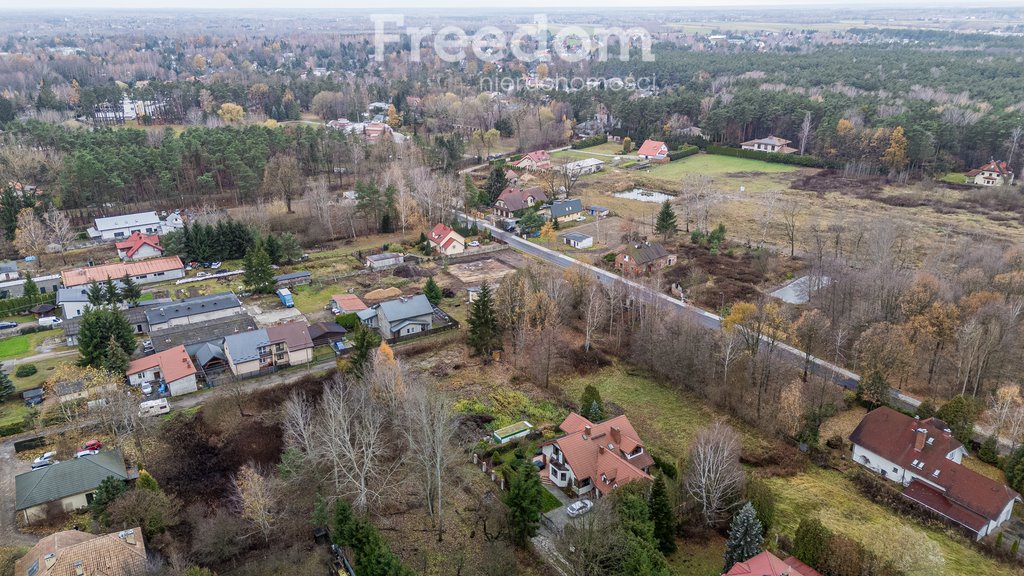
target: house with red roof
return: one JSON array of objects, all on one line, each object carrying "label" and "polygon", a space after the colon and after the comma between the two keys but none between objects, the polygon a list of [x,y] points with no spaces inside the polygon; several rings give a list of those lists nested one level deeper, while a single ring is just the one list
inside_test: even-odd
[{"label": "house with red roof", "polygon": [[1012,185],[1014,178],[1014,173],[1009,170],[1008,162],[991,160],[990,162],[979,168],[969,171],[966,175],[966,183],[984,186],[995,186]]},{"label": "house with red roof", "polygon": [[552,166],[550,156],[546,150],[537,150],[526,154],[519,160],[512,164],[516,168],[535,171],[542,170],[549,170]]},{"label": "house with red roof", "polygon": [[650,480],[649,469],[654,463],[652,456],[646,451],[638,435],[625,415],[594,423],[574,412],[569,414],[559,427],[565,434],[546,443],[541,447],[548,479],[555,485],[576,496],[603,497],[620,485],[637,480]]},{"label": "house with red roof", "polygon": [[508,218],[516,217],[519,212],[525,209],[547,201],[548,198],[541,187],[531,187],[525,189],[513,186],[509,186],[502,191],[492,207],[493,212],[497,217]]},{"label": "house with red roof", "polygon": [[1012,516],[1014,503],[1021,500],[1020,495],[1004,484],[973,471],[960,463],[968,451],[953,436],[948,426],[936,417],[922,420],[905,415],[888,407],[881,407],[867,414],[849,437],[853,446],[852,459],[859,464],[902,486],[904,497],[962,527],[978,540],[995,531]]},{"label": "house with red roof", "polygon": [[184,346],[180,345],[173,348],[132,361],[126,372],[130,385],[139,386],[145,383],[151,383],[155,391],[161,384],[166,384],[168,391],[172,397],[198,391],[196,376],[197,371]]},{"label": "house with red roof", "polygon": [[442,223],[438,223],[428,234],[428,241],[431,247],[441,254],[447,256],[461,253],[465,251],[465,238],[450,227]]},{"label": "house with red roof", "polygon": [[160,244],[159,236],[155,235],[145,235],[138,231],[134,231],[126,240],[118,241],[115,245],[120,259],[128,261],[136,261],[159,257],[163,255],[163,250]]},{"label": "house with red roof", "polygon": [[722,576],[822,576],[817,571],[792,556],[783,561],[769,551],[765,551],[743,562],[737,562]]},{"label": "house with red roof", "polygon": [[640,158],[658,162],[665,162],[669,161],[668,156],[669,151],[665,142],[652,140],[649,139],[644,141],[636,153]]}]

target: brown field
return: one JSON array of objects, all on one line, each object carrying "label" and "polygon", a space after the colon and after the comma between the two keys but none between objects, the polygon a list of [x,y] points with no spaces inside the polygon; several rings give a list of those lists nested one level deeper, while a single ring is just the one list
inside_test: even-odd
[{"label": "brown field", "polygon": [[471,262],[448,265],[448,272],[465,285],[474,285],[486,282],[494,284],[500,281],[504,276],[513,272],[513,268],[494,258],[488,258]]}]

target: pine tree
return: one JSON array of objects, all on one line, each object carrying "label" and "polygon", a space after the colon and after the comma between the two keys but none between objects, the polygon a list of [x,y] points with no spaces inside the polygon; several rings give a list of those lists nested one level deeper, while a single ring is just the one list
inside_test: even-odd
[{"label": "pine tree", "polygon": [[280,241],[276,235],[268,234],[264,240],[263,247],[268,257],[271,265],[280,265],[282,261],[282,254]]},{"label": "pine tree", "polygon": [[90,504],[90,508],[94,517],[101,525],[105,525],[107,520],[106,509],[113,502],[121,495],[127,491],[127,487],[123,481],[113,476],[109,476],[101,481],[93,494],[93,498]]},{"label": "pine tree", "polygon": [[2,370],[0,370],[0,402],[4,401],[16,392],[16,389],[8,374]]},{"label": "pine tree", "polygon": [[111,350],[110,344],[112,337],[116,342],[119,348],[127,355],[134,351],[136,342],[132,328],[120,311],[101,308],[89,308],[82,314],[78,337],[78,346],[81,357],[79,361],[79,366],[92,366],[98,368],[104,368]]},{"label": "pine tree", "polygon": [[102,307],[105,303],[105,295],[103,287],[95,281],[91,281],[87,290],[87,297],[89,305],[94,308]]},{"label": "pine tree", "polygon": [[23,297],[28,298],[30,302],[36,302],[40,294],[38,287],[34,280],[32,279],[31,274],[26,274],[26,279],[23,285]]},{"label": "pine tree", "polygon": [[154,491],[160,491],[159,485],[155,478],[144,469],[139,471],[139,475],[134,486],[138,489]]},{"label": "pine tree", "polygon": [[535,468],[522,458],[511,463],[510,470],[506,475],[508,489],[503,496],[503,500],[508,508],[508,521],[512,539],[514,544],[522,548],[526,546],[532,536],[536,535],[538,529],[543,500],[542,493],[544,489]]},{"label": "pine tree", "polygon": [[490,287],[488,283],[484,282],[470,312],[468,320],[469,326],[467,342],[475,354],[483,357],[485,362],[489,362],[491,354],[500,344],[500,331],[494,311]]},{"label": "pine tree", "polygon": [[130,362],[130,358],[121,347],[115,337],[111,335],[108,344],[104,359],[102,361],[102,367],[113,374],[126,374]]},{"label": "pine tree", "polygon": [[120,303],[121,299],[120,291],[115,283],[112,279],[108,278],[103,285],[104,299],[104,303],[112,307],[116,307]]},{"label": "pine tree", "polygon": [[670,555],[676,551],[674,518],[666,487],[662,475],[658,474],[655,478],[651,491],[648,504],[651,520],[654,525],[654,535],[658,542],[659,550],[666,555]]},{"label": "pine tree", "polygon": [[509,185],[503,168],[495,166],[491,170],[484,187],[488,197],[487,204],[493,204],[504,189]]},{"label": "pine tree", "polygon": [[302,257],[302,248],[298,240],[294,234],[288,233],[280,234],[279,243],[280,241],[280,253],[283,262],[289,263],[297,261]]},{"label": "pine tree", "polygon": [[748,501],[733,518],[730,526],[728,539],[726,545],[724,572],[728,571],[734,564],[748,560],[762,551],[763,541],[763,529],[756,517],[756,511]]},{"label": "pine tree", "polygon": [[142,291],[140,286],[126,273],[121,279],[120,300],[128,303],[132,307],[137,306],[142,296]]},{"label": "pine tree", "polygon": [[599,391],[592,385],[588,384],[585,388],[581,396],[580,404],[581,414],[583,416],[592,422],[598,422],[605,419],[605,415],[602,398]]},{"label": "pine tree", "polygon": [[244,276],[244,284],[251,292],[267,294],[274,293],[275,282],[270,258],[263,245],[259,243],[249,250],[245,257],[244,262],[245,269]]},{"label": "pine tree", "polygon": [[356,376],[361,376],[363,368],[368,360],[371,353],[374,350],[380,345],[382,338],[377,332],[369,328],[364,324],[360,322],[356,327],[355,331],[352,337],[352,352],[349,357],[349,371]]},{"label": "pine tree", "polygon": [[665,200],[658,214],[655,229],[657,233],[662,235],[663,239],[667,241],[672,236],[677,232],[677,225],[676,216],[669,201]]},{"label": "pine tree", "polygon": [[424,289],[424,293],[430,303],[435,306],[439,304],[443,297],[442,289],[440,287],[435,281],[433,277],[429,277]]}]

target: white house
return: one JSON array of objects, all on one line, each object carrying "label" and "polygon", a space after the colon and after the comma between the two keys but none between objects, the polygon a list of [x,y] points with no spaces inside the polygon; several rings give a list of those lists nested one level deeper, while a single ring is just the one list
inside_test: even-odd
[{"label": "white house", "polygon": [[174,215],[176,220],[166,223],[153,211],[108,217],[96,218],[94,227],[90,227],[87,231],[90,238],[105,240],[118,240],[126,238],[135,232],[148,235],[160,235],[180,227],[181,220],[179,215]]},{"label": "white house", "polygon": [[979,540],[994,531],[1011,517],[1014,503],[1021,500],[1020,495],[1005,485],[973,471],[960,463],[968,453],[961,443],[954,438],[946,424],[935,418],[920,420],[903,414],[887,407],[881,407],[867,414],[851,435],[853,461],[902,486],[904,497],[964,528]]},{"label": "white house", "polygon": [[595,423],[574,412],[569,414],[559,427],[566,435],[548,441],[541,446],[545,466],[544,471],[553,484],[568,491],[577,496],[601,497],[606,495],[619,486],[634,480],[650,480],[648,471],[654,463],[653,457],[646,451],[635,430],[625,415]]},{"label": "white house", "polygon": [[665,142],[650,140],[644,142],[638,150],[637,154],[640,158],[660,162],[668,161],[668,155],[669,151]]},{"label": "white house", "polygon": [[20,279],[20,273],[16,262],[10,261],[0,262],[0,281],[8,281]]},{"label": "white house", "polygon": [[160,244],[159,236],[155,235],[146,235],[139,232],[133,232],[127,239],[119,241],[115,243],[119,258],[125,260],[136,261],[159,257],[163,255],[163,249]]},{"label": "white house", "polygon": [[145,383],[151,383],[155,389],[162,384],[166,384],[168,392],[172,397],[197,391],[196,369],[183,345],[179,345],[173,348],[132,361],[126,372],[130,385],[139,386]]},{"label": "white house", "polygon": [[984,186],[995,186],[1012,185],[1014,178],[1014,173],[1010,171],[1007,162],[993,160],[979,168],[969,171],[966,176],[966,183]]},{"label": "white house", "polygon": [[431,247],[446,256],[463,253],[465,250],[465,238],[452,228],[442,223],[438,223],[430,232],[428,236],[428,241]]},{"label": "white house", "polygon": [[792,141],[773,136],[769,136],[764,138],[747,141],[741,144],[742,149],[774,153],[789,154],[799,151],[796,149],[788,146]]},{"label": "white house", "polygon": [[560,172],[578,176],[591,174],[604,170],[605,162],[596,158],[587,158],[561,165],[556,169]]},{"label": "white house", "polygon": [[578,249],[592,248],[593,244],[593,237],[579,232],[570,232],[563,235],[562,238],[564,243]]}]

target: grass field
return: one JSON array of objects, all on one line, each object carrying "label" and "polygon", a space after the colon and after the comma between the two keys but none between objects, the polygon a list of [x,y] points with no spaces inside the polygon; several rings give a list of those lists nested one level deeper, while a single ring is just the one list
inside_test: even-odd
[{"label": "grass field", "polygon": [[655,164],[650,170],[650,175],[655,177],[676,180],[687,174],[702,174],[713,177],[740,175],[744,178],[751,174],[767,174],[790,173],[800,169],[796,166],[728,156],[708,154],[697,154],[682,159],[660,164]]},{"label": "grass field", "polygon": [[20,396],[0,404],[0,427],[21,422],[27,414],[31,413],[33,409],[24,405],[20,400]]},{"label": "grass field", "polygon": [[[796,476],[769,479],[778,501],[777,524],[780,531],[792,538],[801,518],[816,515],[830,528],[853,537],[872,550],[893,549],[885,540],[886,527],[900,525],[928,538],[938,545],[944,559],[943,569],[928,574],[960,575],[965,574],[1010,575],[1012,571],[946,533],[926,529],[860,496],[852,482],[838,472],[808,466],[806,471]],[[615,366],[584,377],[569,378],[563,385],[571,397],[578,397],[585,385],[591,384],[598,388],[605,402],[620,406],[625,411],[643,439],[657,453],[684,458],[698,431],[719,418],[731,420],[689,395],[658,384],[640,373]],[[678,555],[671,560],[678,575],[715,574],[720,565],[724,542],[699,547],[703,553],[692,561]],[[756,450],[766,441],[747,427],[731,422],[743,435],[744,450]]]},{"label": "grass field", "polygon": [[7,321],[21,323],[31,322],[35,320],[35,316],[29,314],[24,315],[17,315],[4,317],[0,318],[0,321]]},{"label": "grass field", "polygon": [[0,359],[6,359],[17,358],[34,354],[36,353],[36,349],[47,337],[57,334],[52,330],[23,335],[20,335],[0,340]]},{"label": "grass field", "polygon": [[37,369],[37,373],[26,377],[18,377],[14,375],[17,365],[11,372],[10,376],[15,385],[18,392],[41,386],[52,373],[55,368],[62,364],[77,361],[75,356],[56,358],[33,362]]},{"label": "grass field", "polygon": [[[601,154],[622,155],[622,143],[607,142],[606,143],[578,150],[582,152],[589,152]],[[630,153],[635,155],[638,144],[634,144],[633,151]]]}]

